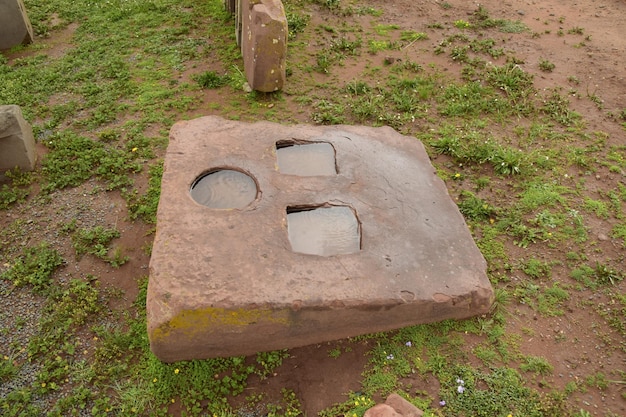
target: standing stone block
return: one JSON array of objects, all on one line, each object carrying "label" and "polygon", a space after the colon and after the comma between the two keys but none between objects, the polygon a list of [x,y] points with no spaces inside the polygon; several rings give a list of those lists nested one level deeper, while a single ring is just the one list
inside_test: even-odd
[{"label": "standing stone block", "polygon": [[287,40],[287,22],[284,8],[280,0],[241,0],[242,39],[241,43],[245,72],[248,83],[253,90],[264,92],[271,92],[280,90],[284,86],[286,75],[285,71]]},{"label": "standing stone block", "polygon": [[35,143],[31,126],[27,123],[22,114],[20,107],[16,105],[2,105],[0,108],[0,173],[18,167],[22,170],[28,171],[33,170],[36,162]]},{"label": "standing stone block", "polygon": [[31,43],[33,40],[33,31],[22,0],[0,0],[0,50],[8,49],[17,45]]}]

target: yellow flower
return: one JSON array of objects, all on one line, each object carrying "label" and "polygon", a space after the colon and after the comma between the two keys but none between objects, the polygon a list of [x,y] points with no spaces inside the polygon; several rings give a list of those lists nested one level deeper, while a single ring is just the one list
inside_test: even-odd
[{"label": "yellow flower", "polygon": [[139,149],[137,147],[133,147],[131,150],[131,152],[135,152]]},{"label": "yellow flower", "polygon": [[172,398],[171,401],[173,403],[175,403],[175,399]]},{"label": "yellow flower", "polygon": [[157,378],[154,378],[153,381],[155,384],[157,382]]},{"label": "yellow flower", "polygon": [[46,383],[44,382],[42,383],[41,384],[42,389],[43,388],[46,387]]},{"label": "yellow flower", "polygon": [[177,367],[174,371],[175,374],[178,374],[180,372],[178,368]]},{"label": "yellow flower", "polygon": [[4,360],[8,360],[10,358],[6,355],[4,355]]}]

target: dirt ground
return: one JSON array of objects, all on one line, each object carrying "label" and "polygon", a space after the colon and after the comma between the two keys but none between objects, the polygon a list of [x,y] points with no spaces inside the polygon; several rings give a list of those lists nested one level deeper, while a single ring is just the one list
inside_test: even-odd
[{"label": "dirt ground", "polygon": [[[535,75],[535,84],[538,89],[560,86],[565,92],[575,87],[582,96],[594,95],[600,98],[602,107],[587,99],[570,98],[571,106],[587,120],[589,129],[607,132],[609,145],[626,145],[626,131],[606,114],[611,111],[620,112],[626,105],[626,0],[574,0],[565,2],[553,0],[487,0],[480,3],[496,18],[521,21],[534,32],[545,34],[536,38],[527,35],[500,33],[489,35],[500,39],[503,47],[514,52],[524,70]],[[115,270],[88,256],[69,263],[65,270],[66,274],[92,274],[100,277],[104,286],[123,291],[123,296],[110,308],[123,308],[130,305],[137,295],[136,277],[148,274],[149,257],[146,253],[153,237],[151,225],[129,221],[124,201],[118,193],[91,193],[99,185],[91,181],[79,187],[53,194],[51,202],[37,212],[9,211],[1,214],[0,227],[6,227],[17,218],[23,218],[31,230],[21,245],[35,244],[44,236],[54,242],[55,224],[77,218],[84,227],[100,224],[116,225],[122,236],[116,242],[130,258],[129,263]],[[611,303],[603,293],[577,292],[568,303],[567,313],[560,317],[541,317],[525,305],[515,304],[508,330],[523,335],[519,347],[526,354],[544,357],[555,369],[546,379],[549,386],[562,389],[568,381],[597,372],[626,371],[626,355],[623,350],[608,346],[601,340],[609,331],[597,316],[576,308],[582,302]],[[270,398],[281,398],[281,388],[292,389],[300,399],[305,415],[314,416],[321,410],[346,399],[346,393],[360,390],[361,374],[367,361],[368,341],[350,343],[351,348],[335,359],[328,354],[332,349],[345,347],[349,342],[340,341],[293,349],[272,377],[262,380],[252,378],[244,395],[262,391]],[[425,66],[434,64],[446,69],[451,76],[460,76],[461,67],[444,55],[433,54],[434,48],[456,28],[450,24],[442,30],[431,30],[428,26],[434,22],[451,22],[468,17],[477,7],[477,3],[458,0],[449,0],[450,9],[441,5],[445,2],[405,0],[369,0],[368,5],[383,11],[382,17],[362,16],[362,26],[369,26],[372,19],[384,24],[396,24],[403,28],[428,33],[429,41],[415,43],[399,51],[390,51],[386,56],[411,60]],[[626,401],[621,395],[622,385],[610,385],[607,389],[572,394],[576,408],[586,409],[594,415],[603,416],[610,411],[613,416],[626,416]],[[619,242],[606,238],[610,233],[606,222],[598,222],[597,227],[588,232],[597,242],[596,249],[612,259],[623,259],[625,249]],[[624,176],[601,168],[585,182],[587,189],[599,194],[613,187]],[[296,101],[297,86],[289,85],[289,79],[284,92],[290,109],[290,122],[312,123],[310,114],[299,111],[300,105]],[[57,53],[62,53],[64,43],[70,39],[74,26],[52,33],[48,42]],[[332,72],[334,79],[345,82],[359,76],[362,65],[347,65]],[[204,105],[195,109],[189,117],[216,113],[208,104],[213,100],[228,100],[216,92],[206,91]],[[411,380],[415,391],[422,390],[437,398],[439,386],[431,380]],[[59,238],[58,248],[67,260],[75,259],[71,246]],[[584,28],[584,36],[557,36],[559,29],[565,32],[575,27]],[[312,8],[310,25],[324,24],[325,15]],[[537,66],[542,58],[555,64],[553,72],[541,72]],[[523,249],[510,245],[507,249],[511,258],[524,257]],[[563,265],[552,270],[553,278],[568,277],[567,268]],[[546,258],[565,252],[569,248],[555,248],[554,254],[546,253]],[[138,179],[140,194],[145,188],[145,178]],[[451,195],[455,195],[457,183],[449,185]],[[535,329],[532,335],[525,335],[524,328]],[[322,74],[314,74],[321,81],[326,80]],[[626,283],[621,282],[621,293],[625,292]],[[370,59],[383,60],[383,54]],[[572,86],[574,76],[580,83]],[[536,383],[539,390],[546,382]],[[412,129],[419,130],[419,120]],[[195,68],[193,72],[201,72],[204,68]],[[43,155],[45,146],[37,149]],[[471,346],[472,336],[465,340]],[[564,338],[573,343],[561,343]]]}]

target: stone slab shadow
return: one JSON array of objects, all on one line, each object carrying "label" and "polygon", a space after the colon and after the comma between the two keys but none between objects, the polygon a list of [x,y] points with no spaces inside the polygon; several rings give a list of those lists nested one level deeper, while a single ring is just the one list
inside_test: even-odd
[{"label": "stone slab shadow", "polygon": [[34,39],[32,27],[24,6],[23,0],[0,0],[0,50],[9,49],[18,45],[31,43]]},{"label": "stone slab shadow", "polygon": [[34,169],[36,161],[35,142],[31,126],[24,118],[20,107],[16,105],[0,105],[0,176],[4,172],[15,168],[19,168],[23,171],[30,171]]},{"label": "stone slab shadow", "polygon": [[[164,167],[155,238],[151,257],[147,304],[148,330],[152,352],[163,361],[232,356],[307,345],[446,319],[460,319],[488,312],[494,293],[486,274],[486,263],[475,244],[463,218],[433,168],[421,142],[387,127],[283,125],[268,122],[244,123],[211,116],[177,123],[172,127]],[[224,206],[216,205],[228,189],[234,190],[235,199]],[[338,220],[325,209],[343,209]],[[216,182],[204,189],[204,181],[213,178]]]}]

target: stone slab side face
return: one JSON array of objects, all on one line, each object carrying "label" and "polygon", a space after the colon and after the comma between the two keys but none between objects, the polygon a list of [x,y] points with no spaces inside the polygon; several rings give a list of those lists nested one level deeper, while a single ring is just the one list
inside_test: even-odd
[{"label": "stone slab side face", "polygon": [[33,40],[33,31],[22,0],[0,0],[0,50],[8,49],[21,44],[31,43]]},{"label": "stone slab side face", "polygon": [[284,8],[281,0],[241,0],[242,38],[241,45],[246,78],[251,89],[263,92],[271,92],[280,90],[285,83],[286,55],[288,30]]},{"label": "stone slab side face", "polygon": [[[404,136],[387,127],[376,128],[349,126],[287,126],[266,122],[248,124],[212,116],[177,123],[173,126],[164,165],[156,234],[152,252],[147,300],[148,331],[152,350],[164,362],[202,358],[252,354],[263,351],[295,347],[440,320],[464,318],[488,312],[494,294],[486,274],[486,264],[443,182],[437,177],[422,144],[413,137]],[[288,235],[287,208],[314,205],[348,206],[354,211],[361,225],[361,247],[357,252],[343,255],[321,256],[293,252]],[[253,177],[259,189],[256,198],[244,209],[212,209],[194,202],[189,193],[195,179],[216,169],[233,168]],[[335,151],[337,175],[291,176],[278,171],[276,143],[285,141],[330,143]]]},{"label": "stone slab side face", "polygon": [[31,126],[27,123],[22,114],[20,107],[16,105],[2,105],[0,108],[0,173],[18,167],[22,170],[29,171],[34,169],[36,160],[35,143]]}]

